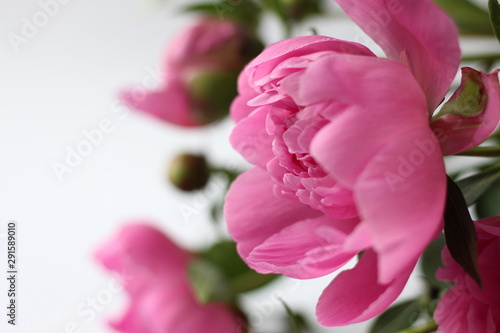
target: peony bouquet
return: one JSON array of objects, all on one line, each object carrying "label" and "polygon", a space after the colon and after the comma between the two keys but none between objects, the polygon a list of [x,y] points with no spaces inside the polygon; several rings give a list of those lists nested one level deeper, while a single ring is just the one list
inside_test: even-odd
[{"label": "peony bouquet", "polygon": [[[202,153],[184,153],[172,163],[167,178],[186,195],[196,195],[216,179],[227,194],[213,200],[210,213],[221,238],[206,248],[185,249],[175,244],[154,222],[130,222],[95,252],[99,264],[118,274],[130,301],[123,317],[110,323],[115,330],[128,333],[261,332],[242,301],[251,290],[271,287],[280,274],[295,279],[313,279],[335,273],[317,301],[316,318],[309,318],[283,301],[282,308],[286,318],[268,318],[281,324],[280,332],[315,332],[314,320],[324,327],[344,326],[371,320],[371,333],[491,333],[500,332],[500,131],[500,90],[498,72],[500,49],[471,55],[461,51],[461,37],[500,38],[500,5],[494,0],[487,6],[468,1],[422,0],[335,0],[338,6],[331,6],[331,0],[226,0],[187,5],[184,10],[198,15],[197,22],[175,38],[166,50],[163,83],[157,89],[138,96],[126,89],[119,95],[126,105],[165,123],[166,131],[172,126],[193,127],[219,126],[232,120],[229,142],[247,162],[217,161]],[[384,51],[352,41],[336,39],[335,23],[342,11]],[[417,298],[401,301],[397,300],[414,271],[421,276],[424,286]],[[280,22],[284,38],[269,44],[265,27],[266,18]],[[331,30],[322,35],[314,29],[305,34],[298,31],[305,24],[312,26],[321,17],[332,20]],[[462,162],[475,156],[476,165]]]}]

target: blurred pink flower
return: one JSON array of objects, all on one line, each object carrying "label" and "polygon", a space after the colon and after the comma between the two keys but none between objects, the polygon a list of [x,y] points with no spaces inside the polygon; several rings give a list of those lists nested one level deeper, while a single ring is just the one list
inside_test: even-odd
[{"label": "blurred pink flower", "polygon": [[[329,326],[345,325],[366,320],[379,314],[389,306],[400,293],[423,250],[441,229],[446,192],[446,176],[440,144],[446,144],[446,153],[455,153],[480,143],[492,132],[500,117],[497,75],[479,74],[484,83],[477,83],[490,98],[481,113],[472,119],[473,126],[467,127],[470,119],[458,116],[461,126],[457,128],[452,121],[430,125],[429,118],[448,90],[458,68],[460,57],[457,31],[452,21],[430,1],[336,0],[346,13],[383,48],[389,59],[378,58],[363,45],[322,36],[297,37],[271,45],[247,66],[239,78],[239,95],[231,107],[231,115],[237,124],[230,138],[233,147],[255,166],[240,176],[233,184],[226,198],[225,215],[231,235],[238,244],[238,252],[250,266],[261,273],[279,273],[302,279],[319,277],[335,271],[359,253],[363,254],[356,267],[342,273],[326,288],[318,302],[317,315],[320,323]],[[454,139],[462,137],[458,143],[448,144],[447,135]],[[469,78],[475,71],[466,69],[463,76]]]},{"label": "blurred pink flower", "polygon": [[238,74],[247,62],[256,55],[255,51],[256,43],[244,30],[231,21],[225,21],[214,19],[203,19],[175,38],[167,51],[163,71],[163,82],[159,89],[148,92],[135,89],[127,90],[121,93],[121,98],[128,106],[156,117],[166,122],[186,127],[199,126],[218,120],[227,115],[230,102],[236,94],[236,79]]},{"label": "blurred pink flower", "polygon": [[242,332],[241,322],[235,313],[221,303],[213,303],[201,304],[196,299],[188,278],[188,266],[192,258],[191,254],[180,248],[158,230],[146,224],[137,223],[124,226],[116,235],[99,248],[95,255],[96,259],[107,269],[117,273],[130,299],[130,304],[127,311],[120,319],[111,321],[110,326],[119,331],[129,333],[192,333],[196,332],[219,333],[238,333]]},{"label": "blurred pink flower", "polygon": [[500,251],[500,217],[490,217],[475,222],[478,238],[478,252],[477,261],[483,284],[480,288],[452,258],[446,246],[442,254],[444,268],[438,269],[436,276],[439,280],[455,282],[453,286],[442,296],[434,315],[436,321],[439,325],[438,333],[450,333],[454,332],[467,333],[495,333],[500,331],[500,266],[498,262]]}]

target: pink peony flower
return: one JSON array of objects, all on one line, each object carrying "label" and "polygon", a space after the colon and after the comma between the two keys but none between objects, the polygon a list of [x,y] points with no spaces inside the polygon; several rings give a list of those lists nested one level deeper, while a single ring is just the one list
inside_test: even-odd
[{"label": "pink peony flower", "polygon": [[121,94],[122,101],[133,108],[151,115],[169,123],[186,127],[201,126],[220,119],[226,115],[231,101],[236,94],[236,79],[238,74],[247,62],[255,55],[256,41],[250,38],[247,33],[233,22],[213,19],[203,19],[175,38],[168,50],[164,65],[164,81],[158,90],[144,93],[141,89],[132,89],[125,91]]},{"label": "pink peony flower", "polygon": [[478,253],[477,260],[483,283],[482,288],[477,285],[452,258],[446,246],[442,254],[444,268],[438,269],[436,276],[439,280],[456,282],[454,286],[449,289],[442,297],[434,314],[434,318],[439,325],[438,333],[495,333],[500,331],[500,266],[497,261],[500,251],[500,217],[491,217],[476,221],[475,225],[478,236]]},{"label": "pink peony flower", "polygon": [[118,274],[130,299],[130,304],[126,313],[119,319],[110,322],[110,326],[119,331],[129,333],[191,333],[196,332],[219,333],[242,333],[242,326],[239,317],[223,304],[217,303],[200,304],[195,297],[188,278],[187,272],[188,266],[192,258],[191,254],[180,248],[158,230],[146,224],[138,223],[125,226],[96,252],[96,258],[105,268]]},{"label": "pink peony flower", "polygon": [[231,115],[237,124],[230,138],[233,147],[255,166],[240,176],[233,184],[226,198],[225,215],[231,235],[238,244],[238,252],[250,266],[261,273],[279,273],[302,279],[319,277],[337,270],[357,254],[364,252],[357,265],[337,276],[320,297],[317,308],[318,322],[328,326],[346,325],[366,320],[381,313],[398,297],[425,246],[441,231],[446,192],[446,177],[441,148],[449,155],[479,144],[488,137],[500,120],[498,77],[464,68],[464,84],[475,83],[487,101],[474,116],[466,117],[450,113],[429,124],[429,118],[448,90],[458,68],[460,57],[457,32],[453,22],[430,1],[336,0],[346,13],[383,48],[389,59],[378,58],[363,45],[322,36],[299,37],[282,41],[268,47],[246,67],[238,82],[239,95],[232,104]]}]

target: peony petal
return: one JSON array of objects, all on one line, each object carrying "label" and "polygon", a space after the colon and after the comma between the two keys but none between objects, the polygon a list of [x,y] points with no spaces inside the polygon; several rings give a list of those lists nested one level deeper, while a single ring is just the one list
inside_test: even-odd
[{"label": "peony petal", "polygon": [[123,317],[109,320],[109,326],[115,330],[125,333],[135,333],[139,332],[144,333],[150,333],[149,326],[147,322],[142,318],[141,313],[141,304],[137,302],[131,302],[130,306],[122,316]]},{"label": "peony petal", "polygon": [[446,176],[441,153],[435,138],[429,128],[409,128],[404,136],[390,143],[379,151],[370,161],[359,178],[354,188],[354,193],[362,221],[367,224],[372,236],[374,249],[379,255],[379,281],[386,284],[400,274],[401,269],[417,259],[430,241],[437,236],[442,227],[442,219],[446,194]]},{"label": "peony petal", "polygon": [[249,106],[248,103],[249,99],[250,99],[254,97],[252,94],[250,98],[246,95],[238,95],[233,101],[230,107],[230,114],[232,119],[237,123],[246,117],[253,111],[255,110],[255,107]]},{"label": "peony petal", "polygon": [[[238,40],[238,35],[240,32],[238,26],[230,21],[211,19],[204,19],[191,26],[175,37],[171,44],[167,53],[166,64],[167,68],[185,67],[190,65],[207,66],[214,66],[221,57],[219,53],[230,45]],[[223,66],[228,66],[227,61]]]},{"label": "peony petal", "polygon": [[495,325],[491,322],[492,320],[490,311],[489,306],[476,301],[477,302],[471,302],[467,315],[468,333],[484,332],[485,333],[495,333],[495,330],[491,329],[487,329],[489,325],[492,329]]},{"label": "peony petal", "polygon": [[230,141],[235,150],[237,150],[246,160],[263,168],[265,168],[267,163],[274,158],[274,154],[272,150],[272,145],[273,137],[268,134],[266,130],[266,122],[270,107],[262,107],[256,109],[248,117],[241,120],[233,130],[230,136]]},{"label": "peony petal", "polygon": [[[224,210],[229,232],[234,240],[238,243],[238,251],[245,261],[254,248],[264,242],[267,238],[298,221],[321,216],[321,212],[312,209],[308,206],[301,203],[276,197],[273,190],[274,184],[269,174],[258,167],[254,167],[239,176],[232,184],[226,197]],[[251,267],[258,270],[259,268],[249,263]]]},{"label": "peony petal", "polygon": [[465,278],[466,286],[469,291],[479,302],[487,304],[500,304],[500,287],[499,283],[500,279],[500,265],[498,265],[498,255],[500,252],[500,240],[495,239],[487,243],[487,245],[481,248],[477,261],[482,281],[482,285],[481,287],[468,276]]},{"label": "peony petal", "polygon": [[352,20],[360,26],[376,43],[380,45],[390,59],[403,62],[408,65],[427,96],[427,106],[431,114],[445,95],[457,71],[460,60],[460,51],[458,43],[458,32],[453,22],[443,11],[430,1],[426,0],[403,0],[399,1],[373,0],[356,1],[350,0],[335,0]]},{"label": "peony petal", "polygon": [[96,251],[95,256],[96,260],[101,263],[104,267],[119,274],[125,289],[133,295],[135,295],[159,281],[163,283],[175,283],[180,280],[185,279],[187,266],[191,258],[190,254],[179,247],[157,229],[145,223],[133,223],[126,225],[110,240],[104,244]]},{"label": "peony petal", "polygon": [[248,106],[248,101],[258,95],[258,92],[250,86],[248,81],[248,77],[243,70],[238,77],[238,95],[233,101],[230,107],[230,114],[232,118],[235,122],[238,122],[249,115],[255,108]]},{"label": "peony petal", "polygon": [[189,288],[185,288],[181,285],[170,285],[165,288],[160,288],[153,290],[140,300],[141,304],[141,319],[147,324],[148,330],[135,332],[154,333],[162,333],[166,332],[187,333],[197,332],[218,333],[224,332],[231,333],[237,333],[239,328],[243,327],[238,317],[224,305],[217,303],[200,304],[193,296]]},{"label": "peony petal", "polygon": [[[300,102],[308,104],[331,99],[346,105],[350,105],[349,109],[339,108],[339,115],[330,114],[332,121],[317,133],[312,143],[311,154],[320,165],[337,181],[348,188],[352,188],[357,178],[371,158],[384,146],[405,136],[408,128],[420,125],[423,128],[428,128],[428,123],[425,105],[425,97],[409,71],[401,64],[379,58],[359,57],[350,60],[345,57],[332,56],[310,66],[303,76],[299,96],[294,97]],[[326,84],[321,83],[325,76],[331,81]],[[324,73],[335,73],[335,75],[324,75]]]},{"label": "peony petal", "polygon": [[473,84],[478,86],[479,92],[478,101],[473,96],[464,98],[473,98],[472,107],[479,107],[482,100],[485,104],[480,111],[470,115],[457,114],[451,113],[441,116],[438,114],[436,119],[431,122],[431,126],[436,134],[439,134],[441,146],[444,155],[450,155],[458,153],[477,146],[488,138],[491,133],[495,130],[500,121],[500,88],[498,80],[498,70],[488,74],[482,73],[466,67],[462,69],[462,84],[450,99],[450,101],[460,98],[460,94],[465,88],[466,84]]},{"label": "peony petal", "polygon": [[[439,326],[437,333],[463,332],[464,329],[468,327],[467,318],[467,313],[473,301],[469,294],[464,294],[464,291],[457,289],[455,285],[454,287],[452,287],[442,296],[434,313],[434,318]],[[471,331],[466,333],[472,333]]]},{"label": "peony petal", "polygon": [[326,326],[340,326],[352,324],[367,320],[383,312],[399,295],[403,289],[413,269],[416,261],[404,269],[399,276],[387,284],[380,284],[377,280],[377,255],[372,251],[368,249],[362,256],[360,260],[354,268],[343,272],[338,275],[323,292],[318,302],[316,313],[317,317],[319,323]]},{"label": "peony petal", "polygon": [[438,280],[454,282],[460,279],[463,279],[465,273],[461,267],[456,262],[452,257],[446,245],[441,251],[441,255],[443,266],[438,268],[435,275]]},{"label": "peony petal", "polygon": [[189,127],[198,126],[202,123],[192,115],[190,99],[185,87],[179,82],[175,81],[171,81],[160,90],[148,92],[142,92],[133,89],[120,93],[120,99],[131,108],[138,110],[155,117],[163,121],[177,125]]},{"label": "peony petal", "polygon": [[[313,81],[321,73],[337,73],[330,94],[332,99],[351,106],[348,111],[343,108],[341,114],[333,117],[331,123],[318,132],[311,145],[311,155],[340,184],[353,190],[360,216],[370,231],[375,249],[379,254],[380,267],[379,276],[381,283],[386,283],[394,279],[401,268],[413,262],[440,228],[446,189],[445,169],[439,145],[428,124],[424,98],[420,89],[404,66],[388,60],[360,57],[356,62],[333,56],[319,62],[304,74],[302,96],[304,100],[314,95],[315,88],[322,89]],[[383,85],[378,81],[383,77]]]},{"label": "peony petal", "polygon": [[310,219],[297,222],[285,228],[268,238],[251,252],[248,261],[270,272],[283,274],[290,277],[302,279],[314,278],[326,275],[338,269],[354,257],[357,251],[346,252],[342,249],[342,245],[349,233],[353,230],[357,223],[358,219],[336,220],[326,216]]},{"label": "peony petal", "polygon": [[270,45],[258,56],[246,66],[245,71],[249,82],[255,82],[270,74],[273,70],[276,67],[287,58],[298,57],[308,54],[326,51],[331,51],[341,53],[355,54],[369,56],[375,56],[370,50],[361,44],[339,40],[329,37],[315,35],[292,38],[284,40]]},{"label": "peony petal", "polygon": [[494,217],[490,217],[481,219],[477,221],[476,220],[476,225],[479,230],[482,230],[488,233],[488,234],[500,237],[500,216],[496,216]]},{"label": "peony petal", "polygon": [[152,333],[170,331],[174,328],[179,316],[183,314],[185,310],[196,306],[195,300],[186,279],[181,283],[172,284],[164,283],[160,285],[148,285],[149,288],[139,295],[132,295],[129,307],[121,319],[110,320],[110,326],[119,331],[127,333],[134,333],[138,332],[145,333]]},{"label": "peony petal", "polygon": [[[203,332],[204,333],[236,333],[245,332],[246,325],[244,321],[240,319],[226,307],[221,304],[215,303],[211,303],[197,308],[185,309],[188,311],[183,311],[177,319],[174,330],[166,330],[158,331],[158,333],[168,332],[183,333]],[[189,313],[189,317],[185,316]]]}]

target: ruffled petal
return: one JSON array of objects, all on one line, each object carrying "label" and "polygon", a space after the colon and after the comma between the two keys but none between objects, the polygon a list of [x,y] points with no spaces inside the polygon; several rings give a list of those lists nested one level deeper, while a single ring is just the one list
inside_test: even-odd
[{"label": "ruffled petal", "polygon": [[[442,296],[434,313],[434,318],[439,326],[437,333],[463,332],[468,327],[467,314],[473,300],[469,295],[464,294],[464,289],[460,290],[455,286],[451,288]],[[473,333],[471,332],[466,332],[467,333]]]},{"label": "ruffled petal", "polygon": [[[328,113],[331,122],[320,130],[314,137],[311,147],[311,155],[337,182],[351,189],[368,162],[382,147],[405,136],[408,128],[421,124],[422,128],[428,128],[428,123],[424,95],[408,70],[401,64],[379,58],[359,57],[352,59],[346,57],[330,56],[310,66],[301,79],[301,86],[294,98],[304,104],[318,103],[332,100],[343,105],[350,105],[345,108],[339,107],[336,115],[332,109]],[[326,77],[327,83],[323,83],[322,77]]]},{"label": "ruffled petal", "polygon": [[479,302],[487,304],[500,304],[500,265],[498,265],[498,256],[500,252],[500,240],[495,239],[487,243],[487,245],[480,249],[480,251],[477,262],[482,280],[482,286],[480,286],[467,275],[465,279],[467,288],[469,291]]},{"label": "ruffled petal", "polygon": [[349,234],[357,224],[358,219],[336,220],[326,216],[296,222],[270,237],[252,251],[248,259],[252,263],[270,272],[283,274],[290,277],[304,279],[320,277],[335,271],[349,261],[358,251],[352,251],[348,252],[343,250],[342,246]]},{"label": "ruffled petal", "polygon": [[323,292],[318,302],[316,312],[317,318],[319,323],[326,326],[340,326],[352,324],[367,320],[383,312],[399,295],[403,289],[414,267],[415,263],[405,268],[398,277],[386,284],[380,284],[377,280],[377,256],[373,251],[369,250],[362,255],[360,260],[354,268],[343,272],[338,275]]},{"label": "ruffled petal", "polygon": [[328,111],[328,118],[333,122],[335,117],[333,111],[337,108],[339,114],[356,106],[362,106],[368,115],[374,114],[378,117],[385,116],[385,121],[389,121],[391,117],[398,117],[402,112],[406,117],[410,116],[418,118],[419,122],[428,126],[428,116],[426,111],[425,96],[420,87],[410,72],[404,65],[390,60],[372,57],[349,55],[341,55],[332,53],[309,65],[299,79],[300,83],[299,88],[291,87],[287,92],[298,105],[310,105],[323,102],[333,103],[336,108]]},{"label": "ruffled petal", "polygon": [[229,232],[234,240],[238,243],[238,250],[243,259],[253,268],[259,270],[259,268],[248,262],[247,258],[254,248],[261,244],[269,237],[295,222],[317,217],[322,215],[323,213],[298,202],[280,198],[274,195],[273,188],[275,184],[268,173],[258,167],[254,167],[239,176],[232,184],[226,197],[224,210]]},{"label": "ruffled petal", "polygon": [[[472,85],[477,86],[478,92],[477,96],[470,96],[473,107],[477,107],[478,111],[468,115],[453,113],[453,110],[443,116],[437,115],[435,120],[431,122],[431,126],[440,139],[441,147],[444,155],[452,155],[466,150],[475,147],[487,139],[492,132],[496,129],[500,121],[500,88],[498,80],[498,70],[488,74],[482,73],[466,67],[462,69],[462,84],[450,99],[448,103],[452,102],[456,99],[460,99],[460,95],[466,88]],[[472,107],[466,105],[467,109]],[[469,102],[465,100],[464,103]]]},{"label": "ruffled petal", "polygon": [[256,108],[254,107],[248,106],[248,100],[252,99],[258,95],[258,92],[251,87],[249,83],[248,78],[244,70],[240,74],[238,78],[238,95],[233,101],[230,107],[230,114],[232,119],[236,122],[238,122],[249,115]]},{"label": "ruffled petal", "polygon": [[452,20],[438,7],[430,1],[426,0],[415,1],[411,0],[394,1],[380,0],[365,0],[358,2],[351,0],[335,0],[352,20],[360,26],[385,52],[390,59],[407,64],[427,96],[427,106],[431,114],[445,95],[458,69],[460,58],[460,51],[458,41],[458,32]]},{"label": "ruffled petal", "polygon": [[258,56],[246,66],[245,71],[248,80],[252,83],[258,81],[267,76],[282,62],[287,58],[298,57],[313,53],[327,51],[332,51],[340,53],[364,55],[374,57],[374,54],[367,48],[361,44],[339,40],[329,37],[317,35],[305,36],[288,39],[270,45]]},{"label": "ruffled petal", "polygon": [[470,305],[467,315],[468,333],[484,332],[485,333],[495,333],[494,327],[494,323],[492,322],[491,313],[488,305],[476,301],[472,301]]},{"label": "ruffled petal", "polygon": [[236,150],[248,161],[253,164],[260,166],[261,168],[265,168],[267,163],[274,158],[274,154],[272,150],[272,145],[273,137],[266,132],[266,122],[270,107],[262,107],[257,109],[248,116],[240,121],[233,130],[230,136],[230,141],[235,150]]},{"label": "ruffled petal", "polygon": [[437,139],[429,129],[424,97],[421,90],[407,69],[403,65],[387,60],[359,56],[356,62],[332,56],[310,67],[303,77],[303,89],[300,98],[310,104],[309,96],[314,96],[315,88],[326,90],[313,82],[321,73],[335,73],[335,77],[329,85],[331,98],[346,105],[350,105],[349,109],[341,109],[340,114],[332,117],[331,122],[318,132],[311,145],[311,154],[327,173],[342,185],[353,190],[358,210],[372,237],[374,249],[379,253],[380,268],[379,277],[382,284],[394,279],[401,268],[414,261],[440,228],[446,189],[444,164]]}]

